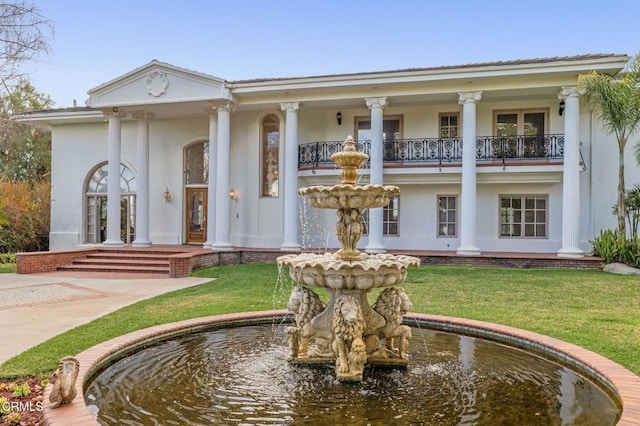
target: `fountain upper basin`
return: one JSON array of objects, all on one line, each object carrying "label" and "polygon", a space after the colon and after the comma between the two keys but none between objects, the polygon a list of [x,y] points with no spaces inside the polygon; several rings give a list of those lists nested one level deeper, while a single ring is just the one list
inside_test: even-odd
[{"label": "fountain upper basin", "polygon": [[366,290],[391,286],[401,283],[406,279],[407,267],[420,265],[420,260],[415,257],[401,255],[381,254],[361,254],[361,259],[352,261],[342,260],[331,253],[318,254],[314,253],[304,253],[300,254],[279,256],[276,263],[289,267],[290,276],[294,281],[304,285],[334,289],[353,289]]},{"label": "fountain upper basin", "polygon": [[391,197],[400,193],[399,187],[389,185],[364,185],[339,184],[332,186],[313,186],[302,188],[297,192],[301,195],[306,196],[312,207],[331,209],[349,209],[358,208],[358,209],[383,207],[389,204]]}]

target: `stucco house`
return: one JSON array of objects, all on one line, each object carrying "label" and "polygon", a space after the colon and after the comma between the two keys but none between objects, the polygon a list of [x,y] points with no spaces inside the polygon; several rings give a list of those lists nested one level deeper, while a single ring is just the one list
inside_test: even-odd
[{"label": "stucco house", "polygon": [[[308,208],[296,193],[301,186],[337,183],[338,171],[329,158],[350,134],[371,158],[361,172],[362,183],[399,185],[401,192],[387,208],[372,209],[364,214],[366,235],[361,239],[361,248],[373,253],[388,250],[447,250],[463,255],[493,252],[555,253],[568,257],[581,257],[590,250],[589,240],[603,229],[616,227],[611,211],[617,184],[617,144],[604,130],[576,87],[578,76],[591,70],[614,75],[622,69],[630,57],[623,54],[594,54],[575,56],[335,75],[229,81],[155,60],[90,90],[86,106],[33,112],[15,118],[21,121],[52,129],[51,251],[97,245],[146,247],[157,244],[193,244],[222,251],[237,247],[291,250],[340,246],[334,234],[335,212]],[[628,167],[628,183],[640,180],[637,168]]]}]

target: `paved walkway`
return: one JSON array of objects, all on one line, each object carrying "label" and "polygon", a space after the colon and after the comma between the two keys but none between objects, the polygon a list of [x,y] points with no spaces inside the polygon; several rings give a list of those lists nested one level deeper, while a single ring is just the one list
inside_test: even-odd
[{"label": "paved walkway", "polygon": [[132,277],[114,279],[102,277],[101,278],[75,277],[63,274],[54,273],[39,275],[0,274],[0,337],[3,343],[0,347],[0,364],[30,348],[68,330],[135,302],[168,292],[201,284],[210,281],[210,278],[197,278],[193,277],[172,279],[164,278],[160,279]]}]

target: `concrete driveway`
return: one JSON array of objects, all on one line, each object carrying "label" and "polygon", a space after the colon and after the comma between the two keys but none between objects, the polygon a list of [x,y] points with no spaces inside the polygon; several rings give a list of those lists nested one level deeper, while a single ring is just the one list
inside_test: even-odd
[{"label": "concrete driveway", "polygon": [[134,273],[131,277],[116,279],[99,278],[75,277],[55,273],[46,275],[0,274],[0,339],[3,343],[0,347],[0,364],[30,348],[68,330],[138,301],[168,292],[198,285],[210,281],[210,278],[137,278]]}]

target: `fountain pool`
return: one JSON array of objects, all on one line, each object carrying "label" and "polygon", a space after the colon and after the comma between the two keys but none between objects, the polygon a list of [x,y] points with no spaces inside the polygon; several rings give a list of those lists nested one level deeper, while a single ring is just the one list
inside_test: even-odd
[{"label": "fountain pool", "polygon": [[[81,365],[76,387],[79,393],[72,403],[53,409],[45,407],[44,417],[47,424],[67,424],[70,418],[87,425],[97,424],[95,406],[102,410],[104,415],[109,415],[95,392],[91,391],[95,378],[105,373],[109,375],[110,366],[126,362],[131,357],[143,357],[147,348],[154,352],[156,345],[175,345],[172,340],[217,330],[231,337],[245,326],[267,326],[269,330],[267,352],[276,355],[270,377],[275,384],[279,379],[278,372],[281,368],[303,375],[295,383],[302,384],[297,399],[288,402],[313,402],[313,383],[309,379],[322,372],[322,382],[331,384],[332,388],[363,389],[351,395],[354,399],[341,402],[359,405],[371,384],[379,383],[379,375],[390,378],[389,385],[398,384],[404,375],[427,377],[436,373],[445,364],[456,366],[459,373],[470,359],[475,366],[482,363],[484,350],[468,343],[464,336],[474,337],[533,354],[535,359],[544,358],[554,362],[552,377],[562,390],[554,389],[571,402],[565,403],[552,399],[550,409],[558,411],[559,407],[579,407],[571,401],[571,387],[565,384],[574,382],[573,376],[579,378],[574,388],[578,397],[587,394],[607,395],[609,399],[607,411],[618,410],[613,422],[604,424],[632,425],[640,423],[640,378],[621,366],[599,355],[574,345],[535,333],[494,324],[463,319],[422,314],[412,314],[406,321],[414,325],[417,320],[421,327],[413,330],[418,340],[423,332],[442,331],[453,333],[453,349],[438,350],[435,343],[431,349],[420,342],[412,341],[410,350],[412,361],[406,369],[368,369],[361,383],[338,383],[332,374],[331,367],[303,366],[288,363],[283,356],[288,349],[282,334],[272,331],[287,325],[285,319],[289,314],[285,311],[263,311],[203,317],[158,326],[124,335],[92,347],[76,356]],[[136,392],[141,392],[147,401],[170,397],[172,405],[185,405],[183,398],[194,398],[188,388],[174,388],[164,395],[154,388],[139,386]],[[471,425],[492,424],[490,418],[463,421],[458,417],[447,417],[445,412],[438,410],[432,424],[467,424]],[[260,364],[253,367],[238,355],[239,365],[251,367],[245,372],[233,367],[233,371],[243,375],[230,380],[237,382],[251,381],[251,377]],[[166,381],[172,380],[177,370],[171,365],[159,375],[155,373],[155,363],[150,360],[148,373]],[[427,390],[427,395],[437,395],[452,388],[433,387]],[[233,340],[226,342],[218,336],[216,345],[233,348]],[[202,380],[189,376],[175,379],[189,384]],[[113,393],[126,401],[127,397],[113,382]],[[152,424],[141,411],[137,424]],[[528,398],[520,397],[525,414],[529,413]],[[389,404],[394,405],[404,390],[397,388],[400,393],[390,397]],[[207,398],[196,403],[199,408],[211,403]],[[560,374],[561,380],[556,381],[562,366],[570,372]],[[50,384],[45,391],[45,401],[52,388]],[[499,398],[493,403],[510,403],[494,394]],[[422,352],[413,361],[414,349]],[[415,395],[415,407],[423,406]],[[205,350],[203,356],[212,356],[211,350]],[[209,396],[217,390],[210,388],[206,390]],[[216,366],[205,362],[213,371]],[[331,411],[325,404],[321,410]]]},{"label": "fountain pool", "polygon": [[502,424],[614,425],[619,416],[619,408],[607,392],[587,378],[560,364],[522,350],[480,338],[433,330],[424,321],[421,328],[414,328],[410,347],[411,363],[407,369],[367,368],[364,381],[351,384],[340,383],[326,367],[299,366],[286,361],[285,326],[277,323],[214,329],[177,337],[149,346],[127,355],[94,375],[86,387],[85,400],[91,410],[97,412],[100,423],[109,425],[180,424],[200,425],[217,424],[260,424],[267,425],[328,423],[344,425],[379,424],[489,425]]}]

